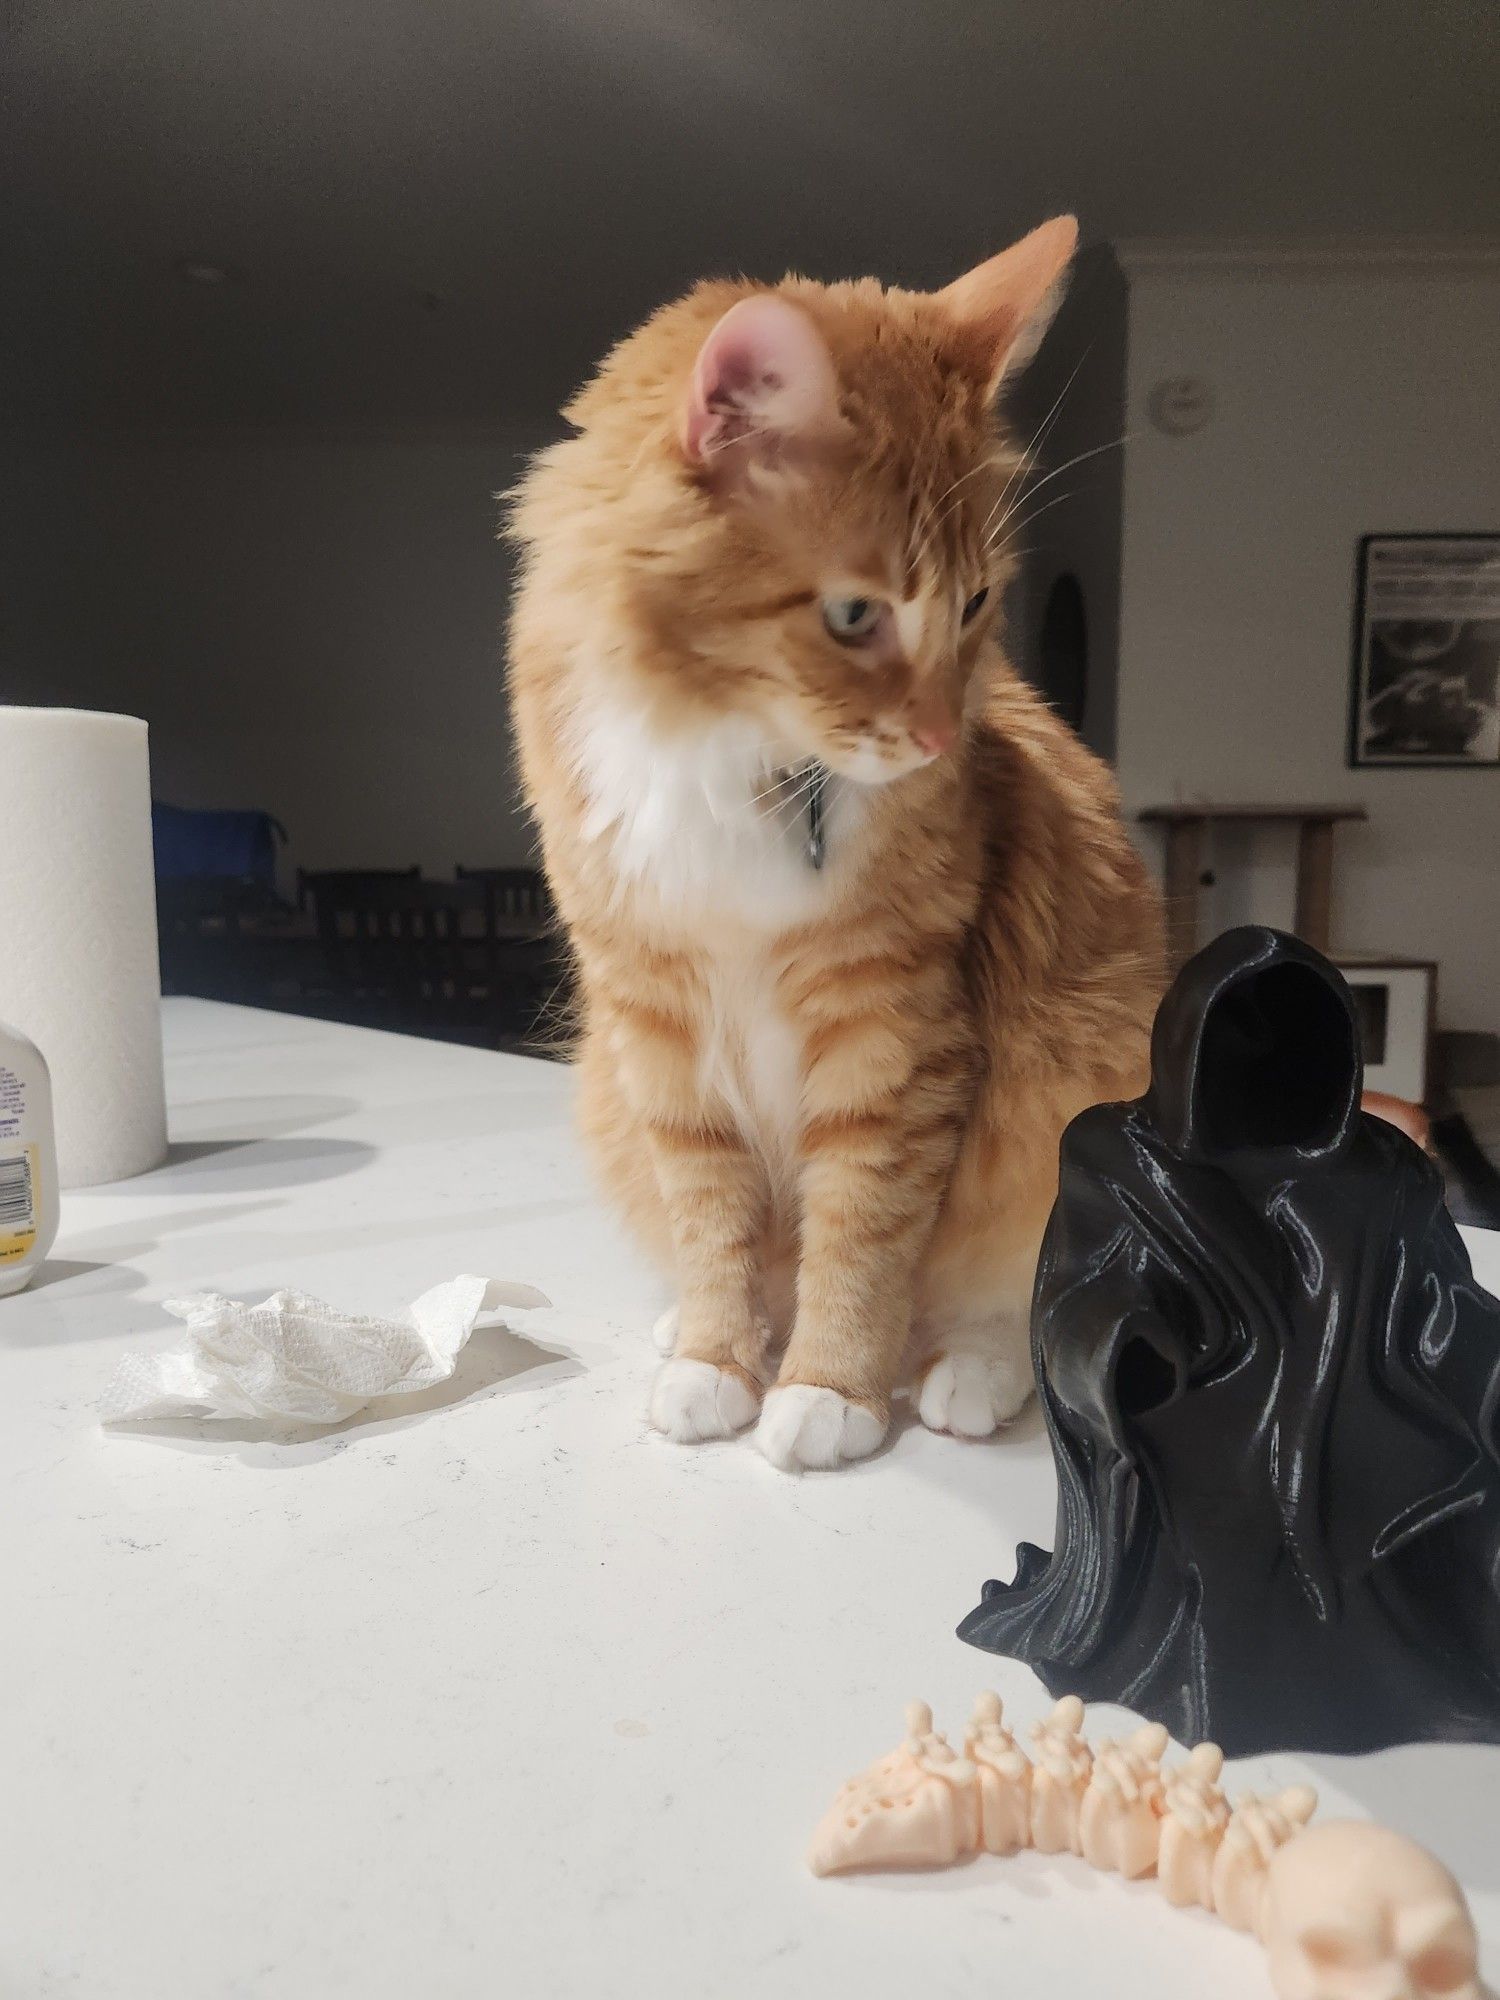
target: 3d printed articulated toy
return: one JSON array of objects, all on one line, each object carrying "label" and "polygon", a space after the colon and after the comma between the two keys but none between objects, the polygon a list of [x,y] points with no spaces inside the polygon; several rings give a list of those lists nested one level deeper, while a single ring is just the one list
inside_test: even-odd
[{"label": "3d printed articulated toy", "polygon": [[959,1755],[934,1728],[930,1707],[910,1704],[904,1743],[845,1785],[815,1832],[808,1860],[815,1873],[944,1866],[980,1851],[1009,1856],[1024,1848],[1073,1856],[1135,1879],[1155,1874],[1167,1899],[1179,1907],[1199,1906],[1264,1942],[1278,2000],[1346,2000],[1375,1992],[1394,2000],[1480,2000],[1476,1933],[1462,1890],[1436,1858],[1389,1828],[1343,1820],[1308,1828],[1317,1800],[1310,1787],[1292,1787],[1271,1800],[1247,1794],[1231,1809],[1221,1784],[1224,1760],[1217,1745],[1199,1745],[1177,1771],[1161,1772],[1168,1737],[1160,1725],[1146,1724],[1122,1742],[1085,1743],[1082,1701],[1066,1696],[1032,1733],[1034,1760],[1026,1756],[1005,1724],[998,1696],[981,1695]]}]

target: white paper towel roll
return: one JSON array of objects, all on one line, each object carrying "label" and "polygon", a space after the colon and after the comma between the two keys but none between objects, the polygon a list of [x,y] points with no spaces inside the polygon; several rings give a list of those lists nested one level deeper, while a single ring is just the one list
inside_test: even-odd
[{"label": "white paper towel roll", "polygon": [[69,1188],[111,1181],[149,1170],[165,1157],[166,1139],[146,722],[116,714],[0,706],[0,1013],[37,1043],[52,1072],[60,1183]]}]

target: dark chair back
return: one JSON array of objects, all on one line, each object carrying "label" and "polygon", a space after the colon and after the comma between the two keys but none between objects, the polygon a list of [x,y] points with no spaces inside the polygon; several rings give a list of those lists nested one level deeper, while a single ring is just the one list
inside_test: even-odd
[{"label": "dark chair back", "polygon": [[254,922],[284,914],[286,908],[261,880],[208,876],[170,876],[157,880],[156,894],[162,991],[167,995],[185,995],[266,1004],[267,990],[252,933]]},{"label": "dark chair back", "polygon": [[311,904],[315,910],[320,892],[336,901],[357,893],[362,885],[421,880],[420,865],[413,864],[408,867],[392,869],[323,870],[311,871],[299,868],[296,875],[297,907],[305,910]]},{"label": "dark chair back", "polygon": [[472,868],[459,864],[454,871],[460,882],[481,882],[491,890],[497,917],[514,925],[518,929],[533,925],[538,932],[552,928],[556,921],[556,912],[545,876],[538,870],[515,868]]},{"label": "dark chair back", "polygon": [[523,1044],[535,1031],[557,977],[554,953],[545,936],[518,931],[489,882],[471,878],[444,884],[411,877],[321,877],[313,896],[330,1000],[344,1018],[412,1033],[495,1046]]}]

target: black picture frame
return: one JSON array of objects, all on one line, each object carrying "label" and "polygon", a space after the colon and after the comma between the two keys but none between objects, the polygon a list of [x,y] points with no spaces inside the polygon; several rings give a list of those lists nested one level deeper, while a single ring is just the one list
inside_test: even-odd
[{"label": "black picture frame", "polygon": [[[1362,536],[1357,546],[1351,642],[1346,767],[1362,770],[1399,769],[1500,770],[1500,531],[1371,532]],[[1412,561],[1411,551],[1452,544],[1450,582],[1461,612],[1465,575],[1488,580],[1492,567],[1497,583],[1493,612],[1480,589],[1472,616],[1453,616],[1454,600],[1435,599],[1447,617],[1382,619],[1372,611],[1371,570],[1389,553],[1392,564]],[[1416,650],[1407,661],[1392,656],[1394,635],[1399,631]],[[1430,660],[1449,657],[1461,654],[1438,686]],[[1435,580],[1441,573],[1441,558],[1431,566]]]}]

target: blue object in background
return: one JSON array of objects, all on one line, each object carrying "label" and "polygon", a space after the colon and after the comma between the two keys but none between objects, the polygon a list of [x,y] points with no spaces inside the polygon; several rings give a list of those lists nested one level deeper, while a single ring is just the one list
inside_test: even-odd
[{"label": "blue object in background", "polygon": [[258,810],[192,810],[155,802],[152,808],[155,873],[159,880],[219,878],[256,883],[273,892],[275,887],[277,841],[287,840],[286,831],[272,815]]}]

